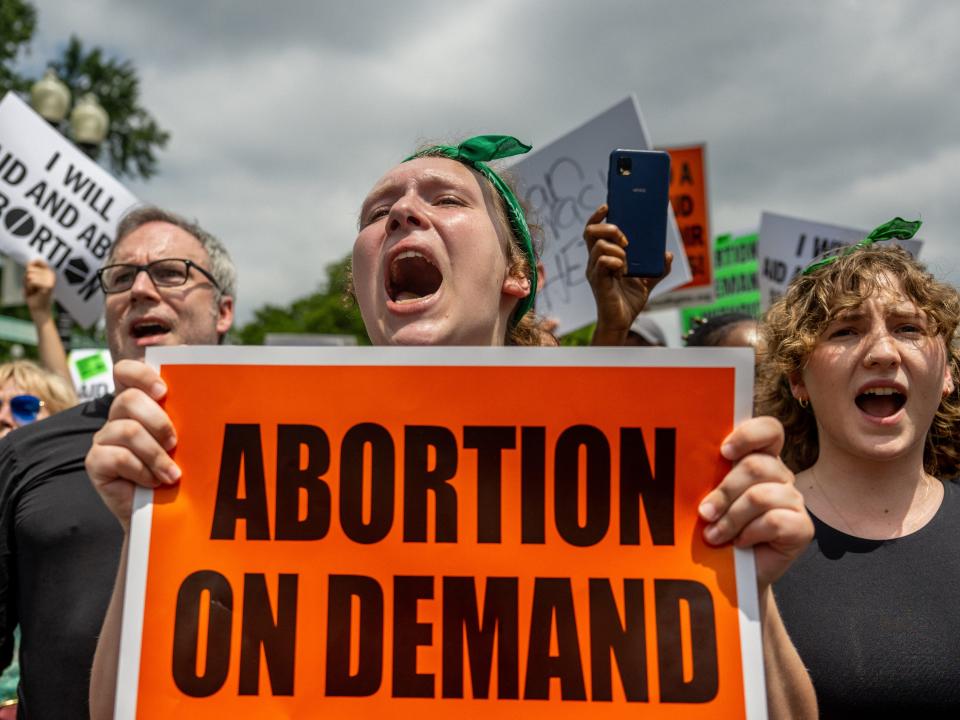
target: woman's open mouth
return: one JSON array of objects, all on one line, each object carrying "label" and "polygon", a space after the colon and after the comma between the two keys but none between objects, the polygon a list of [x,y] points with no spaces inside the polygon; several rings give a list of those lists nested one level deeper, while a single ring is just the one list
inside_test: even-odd
[{"label": "woman's open mouth", "polygon": [[885,418],[896,414],[904,405],[907,399],[904,394],[891,387],[878,387],[868,389],[856,397],[855,402],[859,409],[868,415],[878,418]]},{"label": "woman's open mouth", "polygon": [[387,285],[387,293],[390,299],[399,304],[403,304],[418,301],[433,295],[440,289],[443,281],[442,273],[426,256],[414,250],[407,250],[398,254],[390,263]]}]

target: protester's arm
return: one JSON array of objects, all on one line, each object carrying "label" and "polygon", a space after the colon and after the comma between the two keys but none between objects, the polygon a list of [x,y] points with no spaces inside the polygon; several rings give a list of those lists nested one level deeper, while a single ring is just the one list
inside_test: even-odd
[{"label": "protester's arm", "polygon": [[589,255],[586,274],[595,298],[597,310],[597,322],[592,341],[593,345],[623,345],[631,325],[646,304],[651,291],[670,271],[673,257],[671,252],[665,253],[665,267],[663,275],[656,278],[625,277],[627,237],[616,225],[604,222],[608,207],[604,204],[599,207],[588,220],[583,235]]},{"label": "protester's arm", "polygon": [[772,595],[771,586],[803,551],[813,537],[813,525],[805,509],[801,494],[795,489],[793,473],[778,459],[784,440],[782,425],[775,418],[761,417],[744,421],[725,440],[720,452],[735,465],[717,488],[706,496],[699,507],[700,516],[708,523],[703,536],[709,543],[717,545],[732,542],[739,547],[753,547],[755,551],[763,637],[768,702],[771,718],[799,719],[817,717],[816,697],[808,674],[784,627]]},{"label": "protester's arm", "polygon": [[68,367],[67,357],[53,318],[53,292],[56,281],[56,272],[41,260],[33,260],[27,265],[24,280],[24,292],[27,305],[38,335],[38,353],[41,364],[50,371],[62,377],[72,385],[72,381]]},{"label": "protester's arm", "polygon": [[120,391],[112,404],[107,422],[95,436],[86,460],[86,467],[92,483],[104,502],[122,525],[125,535],[123,550],[113,594],[97,645],[89,693],[91,718],[99,720],[113,717],[117,675],[124,586],[126,577],[127,544],[135,485],[150,487],[174,483],[180,478],[180,470],[167,453],[176,445],[176,437],[171,421],[158,403],[166,393],[166,388],[155,369],[143,363],[126,360],[118,363],[114,369],[115,385]]}]

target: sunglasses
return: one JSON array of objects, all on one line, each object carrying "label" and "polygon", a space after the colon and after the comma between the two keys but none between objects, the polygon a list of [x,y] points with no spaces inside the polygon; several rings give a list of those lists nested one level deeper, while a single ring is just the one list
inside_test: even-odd
[{"label": "sunglasses", "polygon": [[[10,411],[13,420],[19,425],[23,425],[31,423],[35,421],[41,409],[45,405],[44,401],[35,396],[27,394],[13,396],[9,401]],[[5,402],[0,398],[0,410]]]},{"label": "sunglasses", "polygon": [[808,275],[834,262],[839,258],[850,254],[861,248],[880,241],[899,239],[912,239],[921,225],[921,221],[907,221],[897,217],[877,227],[863,239],[854,245],[842,246],[829,250],[816,258],[802,271],[802,275]]}]

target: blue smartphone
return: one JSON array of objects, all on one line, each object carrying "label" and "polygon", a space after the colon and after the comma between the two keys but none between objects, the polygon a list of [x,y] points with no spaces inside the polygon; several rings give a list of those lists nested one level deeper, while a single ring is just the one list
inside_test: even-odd
[{"label": "blue smartphone", "polygon": [[610,153],[607,187],[608,222],[617,225],[628,239],[626,275],[640,277],[659,277],[664,271],[670,172],[670,156],[666,152],[617,149]]}]

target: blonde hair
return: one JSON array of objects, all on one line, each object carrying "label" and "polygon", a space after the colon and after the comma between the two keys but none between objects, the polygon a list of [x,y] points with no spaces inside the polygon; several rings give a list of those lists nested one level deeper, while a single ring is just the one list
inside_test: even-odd
[{"label": "blonde hair", "polygon": [[928,336],[942,338],[946,349],[946,359],[955,390],[943,398],[925,440],[924,469],[934,476],[953,477],[960,469],[960,350],[957,346],[956,332],[960,321],[960,293],[951,286],[935,279],[924,266],[899,247],[874,245],[858,249],[808,275],[797,275],[786,292],[768,311],[761,324],[756,405],[758,414],[770,414],[782,420],[786,436],[782,459],[794,472],[813,466],[819,454],[816,420],[812,412],[799,406],[791,391],[789,378],[803,369],[821,334],[829,323],[841,313],[857,308],[883,285],[885,277],[897,278],[905,295],[926,316]]},{"label": "blonde hair", "polygon": [[60,376],[45,369],[30,360],[17,360],[0,364],[0,386],[12,380],[20,390],[26,393],[34,395],[43,401],[46,408],[50,414],[54,414],[78,404],[78,399],[73,386]]}]

